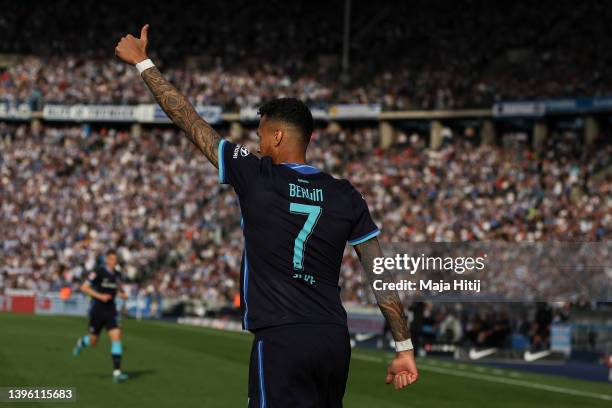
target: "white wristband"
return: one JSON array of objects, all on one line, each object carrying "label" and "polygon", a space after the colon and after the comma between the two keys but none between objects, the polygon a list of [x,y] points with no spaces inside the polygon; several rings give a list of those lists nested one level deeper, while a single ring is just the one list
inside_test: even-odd
[{"label": "white wristband", "polygon": [[136,64],[135,66],[139,72],[139,74],[142,74],[143,70],[144,72],[145,70],[155,66],[151,60],[152,59],[146,59]]},{"label": "white wristband", "polygon": [[395,346],[396,352],[411,350],[414,348],[411,339],[408,339],[403,341],[397,342],[395,342]]}]

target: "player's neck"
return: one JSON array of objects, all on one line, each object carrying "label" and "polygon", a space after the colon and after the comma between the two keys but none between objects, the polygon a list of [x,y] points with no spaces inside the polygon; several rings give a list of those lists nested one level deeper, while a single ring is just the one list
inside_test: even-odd
[{"label": "player's neck", "polygon": [[301,164],[306,164],[305,154],[306,156],[306,150],[300,145],[295,142],[278,146],[278,150],[273,153],[273,160],[274,164],[290,163]]}]

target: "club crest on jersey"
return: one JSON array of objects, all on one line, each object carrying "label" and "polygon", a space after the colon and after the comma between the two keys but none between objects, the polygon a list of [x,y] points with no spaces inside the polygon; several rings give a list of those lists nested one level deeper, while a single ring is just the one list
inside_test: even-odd
[{"label": "club crest on jersey", "polygon": [[239,153],[242,157],[245,157],[250,153],[248,149],[244,146],[240,145],[236,145],[233,152],[233,159],[239,158],[238,157]]}]

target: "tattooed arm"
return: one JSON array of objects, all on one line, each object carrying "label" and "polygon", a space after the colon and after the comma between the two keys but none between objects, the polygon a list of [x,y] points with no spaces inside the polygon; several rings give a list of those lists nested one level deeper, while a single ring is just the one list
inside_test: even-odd
[{"label": "tattooed arm", "polygon": [[[395,341],[403,341],[410,338],[410,334],[407,319],[404,312],[404,308],[397,291],[383,290],[373,290],[378,305],[386,320]],[[363,274],[370,286],[373,288],[373,282],[378,279],[384,278],[384,275],[378,275],[373,273],[373,263],[375,258],[383,256],[378,239],[374,238],[354,246],[363,267]]]},{"label": "tattooed arm", "polygon": [[[373,269],[374,258],[383,257],[378,238],[373,238],[354,247],[363,267],[364,277],[372,288],[374,294],[378,305],[386,320],[395,341],[398,342],[410,339],[410,333],[406,316],[405,317],[404,308],[396,290],[375,290],[373,287],[373,282],[378,279],[389,280],[393,279],[391,274],[381,275],[374,274]],[[413,350],[398,352],[387,370],[386,384],[393,382],[395,389],[400,389],[415,382],[418,378],[418,373],[415,362]]]},{"label": "tattooed arm", "polygon": [[[193,106],[176,88],[165,79],[157,68],[153,66],[142,72],[142,77],[158,103],[168,116],[180,129],[184,131],[189,140],[203,153],[214,166],[218,167],[217,147],[221,138],[217,132],[205,121],[198,115]],[[124,36],[115,49],[116,55],[125,62],[134,65],[147,59],[146,50],[148,42],[148,33],[149,25],[147,24],[141,30],[141,38],[136,38],[131,35]]]},{"label": "tattooed arm", "polygon": [[156,67],[152,67],[142,72],[142,77],[154,96],[160,106],[177,126],[183,130],[188,138],[208,159],[215,167],[218,167],[217,149],[220,139],[219,134],[206,122],[199,116],[190,102],[181,94],[164,78]]}]

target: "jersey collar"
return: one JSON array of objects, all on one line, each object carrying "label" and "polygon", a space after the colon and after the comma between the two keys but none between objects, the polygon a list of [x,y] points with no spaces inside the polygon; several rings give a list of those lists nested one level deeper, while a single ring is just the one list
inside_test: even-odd
[{"label": "jersey collar", "polygon": [[291,163],[283,162],[282,164],[300,173],[305,174],[315,174],[320,172],[320,170],[313,166],[307,164]]}]

